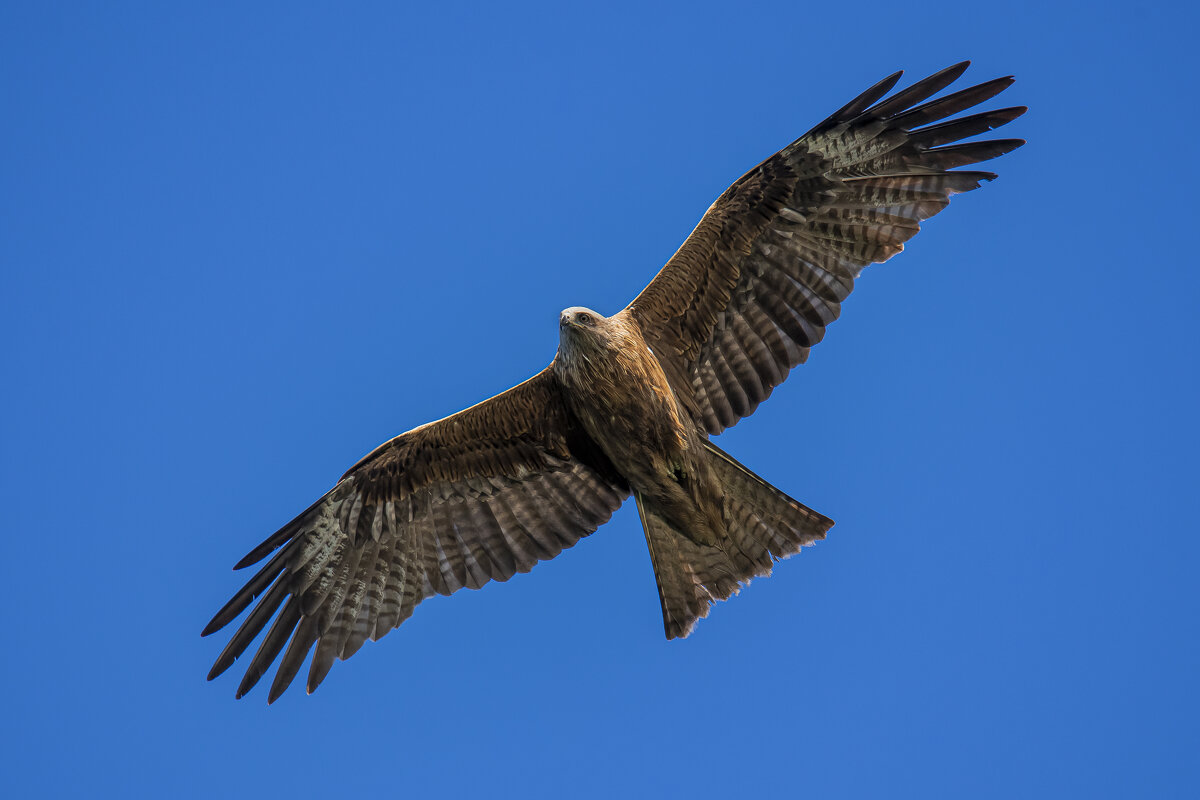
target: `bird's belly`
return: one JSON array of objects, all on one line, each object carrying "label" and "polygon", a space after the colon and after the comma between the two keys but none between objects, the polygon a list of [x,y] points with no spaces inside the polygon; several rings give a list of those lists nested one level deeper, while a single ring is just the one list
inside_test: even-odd
[{"label": "bird's belly", "polygon": [[575,391],[576,413],[591,438],[599,445],[639,498],[639,505],[655,513],[673,529],[701,544],[714,545],[724,528],[722,490],[703,452],[703,436],[677,401],[657,360],[647,352],[647,358],[654,361],[598,378]]},{"label": "bird's belly", "polygon": [[587,370],[576,375],[571,396],[573,410],[589,435],[636,490],[651,491],[670,478],[698,442],[691,420],[683,413],[656,359],[646,352],[646,358],[632,365],[615,358],[608,362],[594,360]]}]

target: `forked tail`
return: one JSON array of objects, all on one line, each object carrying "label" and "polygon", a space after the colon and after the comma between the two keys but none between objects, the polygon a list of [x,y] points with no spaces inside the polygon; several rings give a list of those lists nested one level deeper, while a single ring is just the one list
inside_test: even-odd
[{"label": "forked tail", "polygon": [[713,602],[726,599],[755,577],[770,575],[773,562],[797,553],[803,546],[824,538],[833,521],[783,494],[711,443],[705,443],[712,466],[723,487],[726,530],[717,546],[702,545],[675,529],[635,494],[658,584],[667,639],[687,637],[697,620],[706,616]]}]

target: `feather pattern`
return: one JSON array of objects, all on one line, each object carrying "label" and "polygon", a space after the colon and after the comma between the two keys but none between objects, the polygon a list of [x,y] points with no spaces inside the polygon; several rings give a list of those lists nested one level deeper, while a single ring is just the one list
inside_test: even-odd
[{"label": "feather pattern", "polygon": [[948,170],[993,158],[1024,144],[1016,138],[955,144],[961,139],[995,129],[1024,113],[1024,107],[1006,108],[943,121],[990,98],[1009,86],[1012,78],[1000,78],[929,101],[966,71],[967,61],[941,71],[884,99],[901,75],[889,76],[735,182],[713,205],[666,266],[628,308],[659,360],[677,362],[665,370],[677,395],[687,395],[697,423],[714,436],[751,413],[822,338],[865,265],[889,260],[919,229],[920,222],[943,210],[952,194],[969,191],[996,176],[988,172]]},{"label": "feather pattern", "polygon": [[711,443],[704,444],[723,489],[725,530],[716,545],[700,544],[672,526],[635,494],[658,584],[666,638],[686,638],[698,620],[707,616],[713,603],[729,598],[756,577],[770,575],[774,562],[798,553],[802,547],[824,538],[833,521],[794,500],[766,482]]},{"label": "feather pattern", "polygon": [[275,619],[238,688],[239,697],[249,691],[284,652],[267,700],[273,702],[292,682],[309,652],[313,652],[307,684],[310,693],[323,680],[336,660],[351,657],[368,638],[378,638],[407,619],[423,598],[506,579],[560,553],[604,523],[629,494],[625,482],[597,450],[582,445],[551,373],[547,370],[509,391],[455,415],[396,437],[356,464],[324,498],[253,551],[239,566],[247,566],[279,549],[266,565],[222,608],[204,630],[205,636],[225,626],[260,598],[213,666],[210,680],[228,669],[275,615]]}]

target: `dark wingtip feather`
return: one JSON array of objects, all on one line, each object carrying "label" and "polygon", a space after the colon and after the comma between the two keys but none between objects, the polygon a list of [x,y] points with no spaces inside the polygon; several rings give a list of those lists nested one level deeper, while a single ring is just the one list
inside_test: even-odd
[{"label": "dark wingtip feather", "polygon": [[993,172],[978,171],[968,173],[964,172],[953,172],[948,174],[970,174],[976,181],[985,181],[990,182],[994,180],[998,177],[998,174]]},{"label": "dark wingtip feather", "polygon": [[915,147],[926,149],[947,144],[994,130],[1007,124],[1025,113],[1027,108],[1019,106],[994,110],[959,118],[911,131],[910,140]]},{"label": "dark wingtip feather", "polygon": [[231,638],[215,662],[209,676],[210,680],[221,674],[231,666],[241,655],[270,619],[288,594],[289,589],[285,581],[276,582],[269,592],[262,599]]},{"label": "dark wingtip feather", "polygon": [[268,695],[268,704],[274,703],[292,683],[299,669],[316,639],[318,632],[318,621],[316,617],[303,617],[290,642],[277,670]]},{"label": "dark wingtip feather", "polygon": [[813,128],[807,135],[828,128],[855,117],[890,91],[903,75],[903,70],[899,70],[876,83]]},{"label": "dark wingtip feather", "polygon": [[261,560],[271,550],[269,549],[259,554],[259,548],[256,549],[242,558],[233,568],[234,571],[238,571],[254,564]]},{"label": "dark wingtip feather", "polygon": [[219,630],[235,618],[259,596],[284,569],[286,560],[296,548],[298,540],[294,540],[290,545],[281,550],[216,613],[202,632],[202,637]]},{"label": "dark wingtip feather", "polygon": [[830,117],[830,121],[842,121],[856,116],[889,92],[896,84],[904,74],[904,70],[899,70],[877,82],[841,108]]},{"label": "dark wingtip feather", "polygon": [[233,664],[235,659],[230,658],[227,663],[222,659],[218,659],[213,665],[206,678],[207,681],[212,681],[222,674]]},{"label": "dark wingtip feather", "polygon": [[240,570],[257,563],[293,536],[302,516],[290,522],[256,547],[232,567],[235,571]]},{"label": "dark wingtip feather", "polygon": [[969,87],[904,111],[892,117],[896,124],[908,130],[912,130],[919,127],[951,116],[961,111],[984,102],[1005,90],[1015,82],[1011,75],[1003,78],[999,78]]},{"label": "dark wingtip feather", "polygon": [[958,79],[972,63],[968,60],[952,65],[917,82],[863,112],[864,116],[886,118],[925,100]]},{"label": "dark wingtip feather", "polygon": [[234,565],[233,570],[236,571],[246,568],[260,561],[285,541],[289,537],[281,537],[279,532],[278,532],[255,548]]},{"label": "dark wingtip feather", "polygon": [[239,570],[258,562],[270,553],[294,537],[309,521],[313,512],[323,504],[333,490],[331,490],[257,546],[237,563],[233,569]]},{"label": "dark wingtip feather", "polygon": [[306,684],[306,693],[312,694],[329,673],[336,658],[332,640],[327,644],[323,641],[319,644],[310,664],[310,668]]},{"label": "dark wingtip feather", "polygon": [[237,700],[246,695],[258,682],[274,662],[301,617],[298,605],[293,596],[288,599],[260,646],[241,681],[236,694]]},{"label": "dark wingtip feather", "polygon": [[922,156],[924,162],[942,169],[950,169],[991,160],[1014,150],[1025,144],[1025,139],[999,139],[950,145],[925,151]]},{"label": "dark wingtip feather", "polygon": [[256,579],[249,583],[235,594],[214,616],[202,631],[201,636],[206,637],[221,629],[240,614],[258,595],[266,587],[267,581],[262,581],[261,585],[255,585],[260,582]]}]

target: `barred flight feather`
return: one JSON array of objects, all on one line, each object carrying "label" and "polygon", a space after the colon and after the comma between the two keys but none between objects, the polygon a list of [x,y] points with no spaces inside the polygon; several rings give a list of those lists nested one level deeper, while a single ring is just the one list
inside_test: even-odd
[{"label": "barred flight feather", "polygon": [[[274,615],[275,619],[238,688],[239,697],[251,689],[284,651],[268,700],[273,701],[291,683],[315,643],[308,679],[309,692],[323,680],[336,660],[351,657],[368,638],[377,639],[409,617],[417,604],[431,593],[449,594],[461,588],[479,588],[493,579],[502,581],[571,546],[605,522],[626,497],[629,489],[604,458],[593,452],[573,455],[567,442],[571,424],[553,381],[545,372],[510,391],[437,424],[422,427],[394,439],[359,463],[329,494],[250,554],[260,559],[280,547],[264,567],[217,614],[204,631],[206,635],[226,625],[262,596],[215,663],[210,680],[229,668]],[[493,405],[507,406],[507,426],[487,427],[500,417]]]},{"label": "barred flight feather", "polygon": [[[1004,77],[925,102],[960,76],[967,62],[945,69],[887,99],[879,100],[899,76],[890,76],[740,179],[712,206],[682,247],[627,310],[638,322],[655,353],[681,353],[680,374],[692,377],[676,381],[675,391],[691,393],[698,422],[714,435],[746,416],[803,358],[771,348],[778,371],[731,369],[749,337],[728,335],[729,320],[743,318],[756,334],[783,333],[797,349],[817,343],[853,287],[853,280],[867,264],[884,261],[902,250],[922,222],[945,207],[952,194],[968,191],[995,177],[993,173],[946,170],[993,158],[1022,144],[1012,139],[952,145],[955,141],[1000,127],[1025,112],[1020,106],[941,121],[994,96],[1013,82]],[[798,292],[821,298],[820,304],[801,302]],[[723,331],[708,321],[722,316],[727,320]],[[746,249],[734,249],[727,242],[750,242]],[[787,275],[790,283],[770,279],[773,274]]]}]

